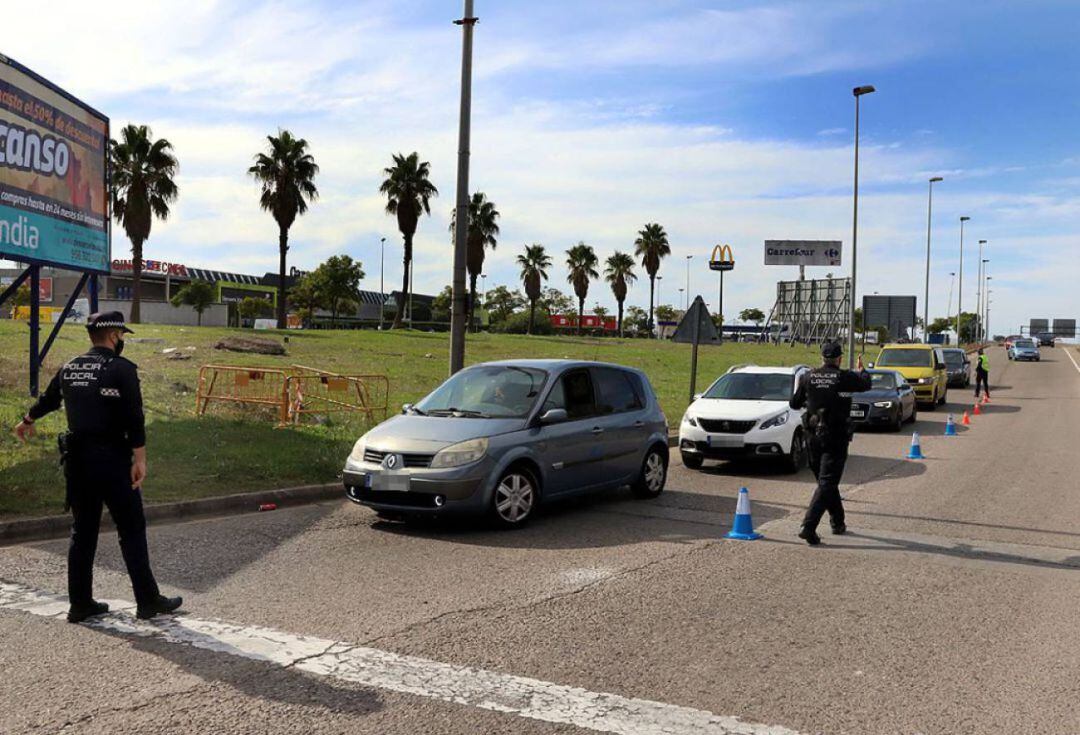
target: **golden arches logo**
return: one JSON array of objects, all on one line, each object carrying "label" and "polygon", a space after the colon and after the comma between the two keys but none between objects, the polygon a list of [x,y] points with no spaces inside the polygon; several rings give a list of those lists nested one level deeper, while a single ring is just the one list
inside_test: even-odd
[{"label": "golden arches logo", "polygon": [[734,259],[731,246],[727,244],[718,244],[713,248],[709,263],[710,269],[720,271],[731,271],[734,267]]}]

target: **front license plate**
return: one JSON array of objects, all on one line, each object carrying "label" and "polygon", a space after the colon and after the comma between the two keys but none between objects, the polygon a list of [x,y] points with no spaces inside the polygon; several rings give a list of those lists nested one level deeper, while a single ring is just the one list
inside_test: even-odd
[{"label": "front license plate", "polygon": [[851,417],[856,418],[861,418],[865,417],[865,412],[858,410],[853,409],[850,413]]},{"label": "front license plate", "polygon": [[707,446],[712,447],[720,448],[743,447],[745,442],[743,437],[739,436],[717,436],[709,435],[707,438]]},{"label": "front license plate", "polygon": [[410,487],[409,476],[402,474],[382,474],[375,477],[373,487],[376,491],[401,492],[408,492]]}]

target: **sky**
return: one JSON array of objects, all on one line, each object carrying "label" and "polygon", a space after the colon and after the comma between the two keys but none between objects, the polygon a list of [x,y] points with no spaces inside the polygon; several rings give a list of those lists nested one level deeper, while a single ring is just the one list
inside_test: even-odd
[{"label": "sky", "polygon": [[[485,191],[501,212],[499,243],[485,263],[486,287],[520,285],[515,259],[527,243],[543,243],[554,258],[550,284],[568,293],[564,250],[583,240],[603,259],[617,250],[632,252],[636,233],[647,222],[660,222],[669,233],[673,255],[662,264],[658,303],[678,304],[690,259],[689,292],[715,304],[718,277],[706,268],[713,244],[731,243],[737,267],[725,277],[725,314],[773,306],[777,281],[797,278],[796,268],[762,265],[765,239],[843,240],[843,265],[833,275],[851,273],[854,85],[878,88],[861,100],[858,293],[915,295],[923,312],[927,232],[927,179],[936,176],[931,227],[930,319],[956,310],[960,247],[959,217],[965,214],[963,307],[975,311],[979,239],[986,240],[993,333],[1010,333],[1032,318],[1080,318],[1080,86],[1080,5],[1065,1],[758,2],[683,0],[476,0],[471,190]],[[257,275],[277,268],[277,225],[258,206],[258,188],[245,171],[270,134],[284,128],[308,140],[320,168],[318,202],[291,229],[289,263],[305,270],[340,252],[363,261],[368,289],[380,288],[380,238],[385,237],[385,289],[401,287],[401,237],[377,190],[392,153],[418,151],[441,194],[417,230],[416,292],[437,293],[451,278],[450,214],[454,204],[461,49],[461,3],[446,0],[318,2],[111,0],[101,3],[48,1],[47,33],[5,33],[3,52],[109,115],[114,130],[129,122],[144,124],[173,144],[180,163],[180,196],[168,221],[155,223],[144,257]],[[33,29],[43,22],[40,6],[21,2],[5,9],[5,27]],[[648,280],[641,268],[626,303],[648,307]],[[591,284],[586,305],[615,306],[609,287]],[[130,244],[116,227],[112,255],[130,258]],[[807,277],[824,277],[828,268],[810,268]]]}]

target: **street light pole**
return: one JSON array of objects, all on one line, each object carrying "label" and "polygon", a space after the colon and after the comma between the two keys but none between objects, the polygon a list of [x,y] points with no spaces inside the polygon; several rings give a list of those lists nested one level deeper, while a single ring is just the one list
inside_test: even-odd
[{"label": "street light pole", "polygon": [[854,335],[857,274],[857,241],[858,207],[859,151],[859,128],[860,96],[871,93],[876,90],[871,84],[853,88],[853,94],[855,98],[855,128],[853,212],[852,262],[851,279],[851,297],[849,307],[848,346],[848,368],[853,369],[854,363],[855,339]]},{"label": "street light pole", "polygon": [[382,331],[384,324],[385,294],[384,279],[385,244],[387,238],[381,237],[380,260],[380,289],[381,299],[379,307],[379,327]]},{"label": "street light pole", "polygon": [[689,309],[690,283],[690,262],[694,255],[687,255],[686,258],[687,271],[686,278],[686,295],[685,308]]},{"label": "street light pole", "polygon": [[467,248],[469,162],[470,154],[473,29],[478,19],[474,15],[474,0],[464,0],[464,16],[454,23],[461,26],[463,32],[459,129],[458,162],[452,291],[450,374],[454,374],[464,367],[464,360],[466,333],[466,292],[465,288]]},{"label": "street light pole", "polygon": [[977,318],[976,333],[976,341],[980,341],[982,334],[981,326],[982,316],[983,280],[983,263],[988,262],[982,258],[984,245],[988,242],[984,238],[978,241],[979,248],[978,271],[976,314]]},{"label": "street light pole", "polygon": [[928,204],[927,227],[926,269],[925,278],[924,311],[923,340],[925,344],[928,340],[929,308],[929,296],[931,249],[932,196],[932,188],[934,183],[943,181],[943,177],[937,176],[929,179],[928,184]]},{"label": "street light pole", "polygon": [[957,346],[962,345],[961,336],[962,295],[963,273],[963,243],[964,223],[970,220],[970,216],[960,216],[960,257],[958,291],[958,309],[956,323]]}]

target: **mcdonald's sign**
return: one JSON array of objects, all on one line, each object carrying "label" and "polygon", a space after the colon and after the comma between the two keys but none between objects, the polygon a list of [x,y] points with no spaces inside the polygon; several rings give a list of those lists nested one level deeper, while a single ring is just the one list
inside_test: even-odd
[{"label": "mcdonald's sign", "polygon": [[716,271],[729,271],[733,270],[735,264],[732,251],[731,246],[727,244],[719,245],[714,246],[710,259],[709,264],[710,269]]}]

